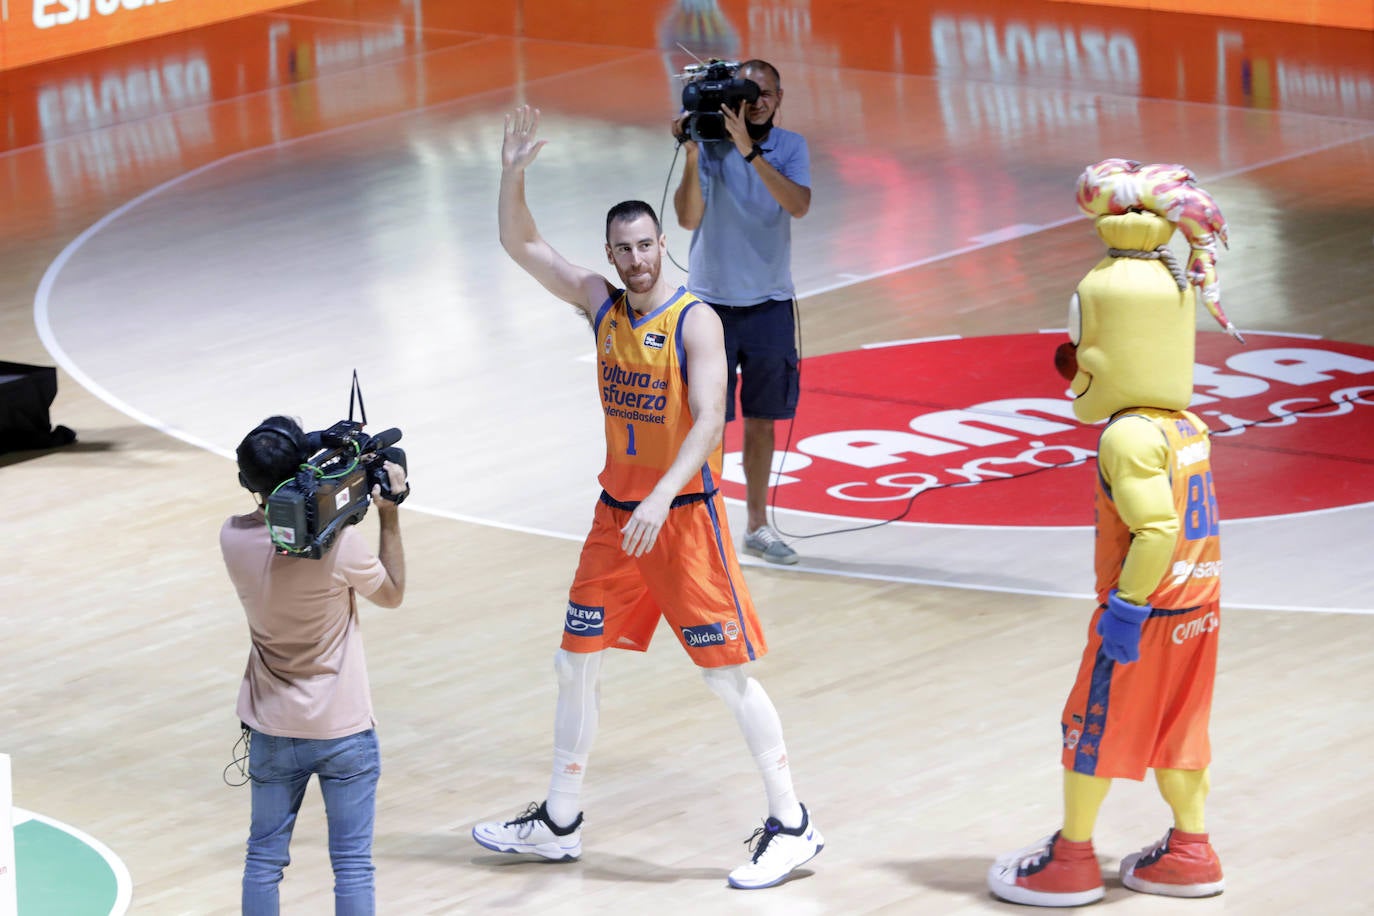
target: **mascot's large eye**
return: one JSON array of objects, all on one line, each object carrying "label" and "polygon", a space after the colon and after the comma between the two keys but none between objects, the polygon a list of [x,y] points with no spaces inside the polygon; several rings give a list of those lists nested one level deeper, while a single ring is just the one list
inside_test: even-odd
[{"label": "mascot's large eye", "polygon": [[1067,330],[1071,343],[1077,346],[1080,342],[1082,330],[1082,321],[1081,306],[1078,294],[1075,292],[1069,301]]}]

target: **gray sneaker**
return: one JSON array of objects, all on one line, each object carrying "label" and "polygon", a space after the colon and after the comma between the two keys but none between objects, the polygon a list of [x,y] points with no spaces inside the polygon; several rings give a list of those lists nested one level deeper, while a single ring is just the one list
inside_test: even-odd
[{"label": "gray sneaker", "polygon": [[797,563],[799,558],[795,550],[785,543],[777,532],[768,524],[747,532],[744,539],[744,549],[746,553],[763,558],[767,562],[776,564],[791,565]]}]

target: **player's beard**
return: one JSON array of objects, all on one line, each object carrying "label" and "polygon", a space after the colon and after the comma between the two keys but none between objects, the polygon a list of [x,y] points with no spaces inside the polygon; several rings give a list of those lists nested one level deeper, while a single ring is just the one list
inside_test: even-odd
[{"label": "player's beard", "polygon": [[656,284],[661,272],[661,259],[656,259],[644,265],[641,272],[637,273],[622,270],[618,270],[622,284],[629,291],[638,294],[646,293],[653,289]]}]

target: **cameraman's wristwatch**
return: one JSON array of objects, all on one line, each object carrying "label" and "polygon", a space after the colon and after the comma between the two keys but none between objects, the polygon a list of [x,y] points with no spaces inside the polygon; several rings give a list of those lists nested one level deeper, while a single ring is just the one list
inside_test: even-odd
[{"label": "cameraman's wristwatch", "polygon": [[746,163],[750,163],[763,152],[761,147],[757,142],[753,144],[752,150],[748,154],[744,156],[744,160]]}]

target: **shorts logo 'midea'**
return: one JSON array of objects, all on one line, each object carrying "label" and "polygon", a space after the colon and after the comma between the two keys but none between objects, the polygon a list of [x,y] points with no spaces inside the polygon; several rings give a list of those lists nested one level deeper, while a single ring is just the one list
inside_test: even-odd
[{"label": "shorts logo 'midea'", "polygon": [[724,644],[727,640],[720,623],[709,624],[690,627],[685,627],[681,630],[684,642],[688,647],[697,648]]}]

